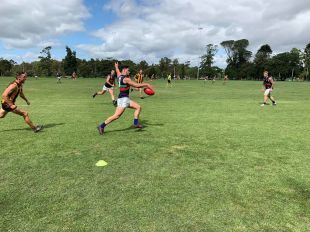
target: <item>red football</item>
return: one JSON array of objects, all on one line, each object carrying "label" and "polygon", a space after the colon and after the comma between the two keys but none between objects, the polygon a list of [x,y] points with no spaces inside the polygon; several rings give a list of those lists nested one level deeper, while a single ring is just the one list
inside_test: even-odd
[{"label": "red football", "polygon": [[144,88],[144,93],[148,95],[154,95],[155,93],[152,89],[148,88]]}]

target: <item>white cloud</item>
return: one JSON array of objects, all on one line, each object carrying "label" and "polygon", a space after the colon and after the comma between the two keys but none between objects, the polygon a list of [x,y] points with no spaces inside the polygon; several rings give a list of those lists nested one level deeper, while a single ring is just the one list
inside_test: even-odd
[{"label": "white cloud", "polygon": [[[205,45],[210,43],[217,44],[225,40],[247,38],[250,42],[250,48],[254,54],[261,45],[268,43],[275,52],[287,51],[294,47],[303,48],[310,42],[310,5],[308,0],[287,1],[281,0],[228,0],[222,1],[212,0],[114,0],[101,7],[103,16],[107,11],[114,13],[117,18],[110,24],[88,34],[97,38],[102,42],[98,44],[81,44],[76,48],[78,54],[83,54],[87,57],[101,58],[112,57],[119,59],[131,59],[135,61],[146,60],[150,63],[158,62],[159,58],[166,56],[173,59],[178,57],[181,63],[190,59],[192,64],[196,65]],[[83,0],[50,1],[46,0],[1,0],[0,7],[0,44],[7,48],[24,48],[36,52],[46,46],[60,47],[59,36],[70,32],[85,31],[84,24],[85,19],[90,16]],[[221,67],[225,66],[226,55],[219,51],[215,60],[217,65]],[[95,5],[87,6],[91,9]],[[204,29],[198,31],[199,27]]]},{"label": "white cloud", "polygon": [[[285,51],[293,47],[304,48],[309,41],[310,35],[310,5],[308,0],[287,1],[281,0],[227,0],[223,1],[213,0],[196,0],[192,1],[184,0],[114,0],[104,6],[104,10],[112,11],[118,16],[118,20],[106,27],[96,31],[92,34],[102,40],[102,44],[98,45],[84,44],[78,45],[81,50],[88,51],[94,57],[107,57],[111,56],[120,59],[132,59],[138,61],[143,59],[156,60],[162,56],[177,57],[181,60],[189,60],[202,54],[204,45],[211,43],[218,44],[225,40],[247,38],[250,42],[250,48],[254,54],[261,44],[270,44],[273,50],[278,52]],[[225,57],[219,52],[215,64],[223,67]],[[198,27],[204,28],[198,31]]]},{"label": "white cloud", "polygon": [[39,43],[43,44],[49,41],[51,37],[55,37],[68,32],[83,31],[84,29],[83,20],[89,16],[88,10],[83,4],[82,0],[55,0],[51,1],[45,0],[1,0],[0,11],[0,31],[0,39],[6,48],[27,48],[34,47]]}]

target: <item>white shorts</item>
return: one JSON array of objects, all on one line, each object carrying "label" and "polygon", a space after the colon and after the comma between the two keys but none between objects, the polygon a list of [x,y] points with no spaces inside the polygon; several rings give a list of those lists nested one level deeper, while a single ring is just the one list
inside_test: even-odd
[{"label": "white shorts", "polygon": [[273,89],[266,89],[264,93],[265,96],[267,96],[271,94],[272,90]]},{"label": "white shorts", "polygon": [[121,97],[123,98],[118,98],[117,101],[117,105],[118,107],[127,108],[130,106],[130,101],[132,101],[128,98],[130,97]]},{"label": "white shorts", "polygon": [[113,87],[106,87],[104,84],[102,90],[108,91],[109,90],[113,90]]}]

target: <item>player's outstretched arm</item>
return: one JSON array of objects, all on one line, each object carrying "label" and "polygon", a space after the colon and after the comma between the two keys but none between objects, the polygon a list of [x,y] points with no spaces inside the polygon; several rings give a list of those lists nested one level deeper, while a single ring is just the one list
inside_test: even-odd
[{"label": "player's outstretched arm", "polygon": [[119,69],[119,65],[118,62],[115,62],[115,69],[117,76],[117,77],[121,75],[121,73]]},{"label": "player's outstretched arm", "polygon": [[133,87],[137,88],[141,88],[146,87],[152,89],[154,91],[155,91],[153,87],[154,86],[152,86],[149,84],[144,82],[139,84],[140,83],[137,83],[133,81],[129,78],[125,78],[124,81],[126,83]]}]

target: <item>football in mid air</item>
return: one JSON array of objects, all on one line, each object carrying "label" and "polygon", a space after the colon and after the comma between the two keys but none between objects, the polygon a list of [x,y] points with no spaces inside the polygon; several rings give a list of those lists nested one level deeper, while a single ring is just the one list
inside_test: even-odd
[{"label": "football in mid air", "polygon": [[154,95],[155,93],[152,89],[148,88],[144,88],[144,93],[148,95]]}]

